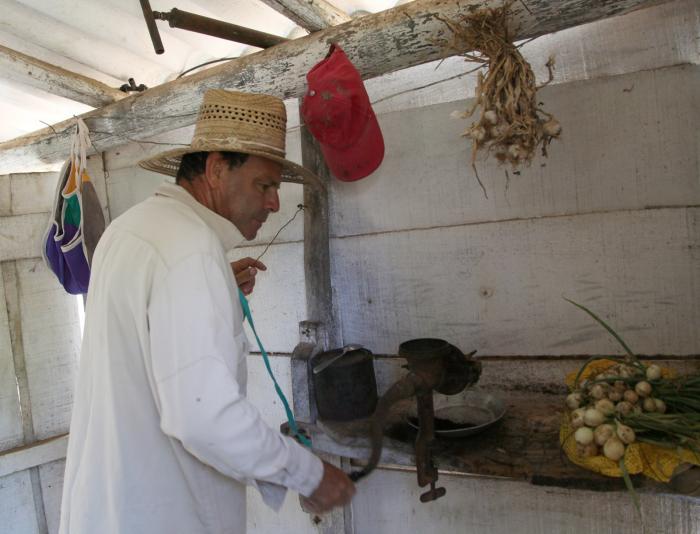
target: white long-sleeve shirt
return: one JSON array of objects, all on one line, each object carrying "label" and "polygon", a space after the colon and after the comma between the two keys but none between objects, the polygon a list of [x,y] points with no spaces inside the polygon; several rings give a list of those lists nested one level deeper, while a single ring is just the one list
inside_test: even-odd
[{"label": "white long-sleeve shirt", "polygon": [[282,504],[278,492],[281,485],[308,497],[319,484],[324,469],[320,460],[303,447],[264,424],[257,409],[246,400],[246,357],[248,348],[236,283],[224,253],[244,240],[233,224],[201,205],[182,187],[165,183],[151,197],[112,222],[100,240],[93,260],[79,373],[70,432],[59,533],[64,534],[212,534],[245,532],[245,484],[256,486],[274,508]]}]

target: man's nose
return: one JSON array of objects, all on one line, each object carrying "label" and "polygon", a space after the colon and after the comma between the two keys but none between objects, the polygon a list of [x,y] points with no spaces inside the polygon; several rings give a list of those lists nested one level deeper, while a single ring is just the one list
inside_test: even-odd
[{"label": "man's nose", "polygon": [[280,205],[279,199],[278,190],[274,188],[270,188],[267,195],[266,194],[266,199],[265,208],[274,213],[279,211]]}]

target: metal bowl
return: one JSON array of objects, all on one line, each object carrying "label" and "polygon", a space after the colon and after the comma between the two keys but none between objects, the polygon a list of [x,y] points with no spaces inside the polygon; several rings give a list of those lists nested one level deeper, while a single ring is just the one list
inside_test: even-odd
[{"label": "metal bowl", "polygon": [[[477,434],[496,424],[505,414],[506,408],[504,401],[492,393],[476,390],[468,390],[460,395],[455,401],[435,409],[434,413],[435,419],[435,428],[434,432],[436,436],[450,438],[458,438]],[[417,419],[409,417],[406,422],[418,431]]]}]

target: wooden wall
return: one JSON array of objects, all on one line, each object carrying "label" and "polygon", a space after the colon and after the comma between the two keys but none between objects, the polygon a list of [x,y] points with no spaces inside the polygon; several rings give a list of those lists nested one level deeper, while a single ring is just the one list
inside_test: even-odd
[{"label": "wooden wall", "polygon": [[[41,259],[41,240],[48,221],[58,173],[31,173],[0,176],[0,345],[0,532],[28,534],[56,532],[63,475],[65,453],[81,339],[80,311],[82,304],[78,297],[66,294]],[[106,199],[103,181],[98,175],[94,181],[106,209]]]}]

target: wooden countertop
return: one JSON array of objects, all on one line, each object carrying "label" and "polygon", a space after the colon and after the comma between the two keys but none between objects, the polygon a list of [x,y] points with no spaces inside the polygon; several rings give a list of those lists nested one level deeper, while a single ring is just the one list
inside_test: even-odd
[{"label": "wooden countertop", "polygon": [[[434,463],[442,471],[471,475],[499,477],[527,481],[533,484],[599,491],[626,490],[622,478],[607,477],[584,469],[570,462],[559,446],[559,426],[563,409],[563,396],[541,393],[503,391],[497,393],[507,404],[506,414],[496,425],[476,435],[460,438],[435,438]],[[311,436],[315,450],[361,460],[369,457],[368,422],[364,421],[349,423],[319,422],[315,425],[299,423]],[[416,466],[413,445],[417,432],[405,422],[414,401],[407,400],[396,403],[387,421],[381,464],[392,464],[402,466]],[[632,477],[635,487],[647,491],[664,493],[700,495],[696,490],[700,485],[699,469],[693,468],[668,484],[661,484],[640,475]]]}]

